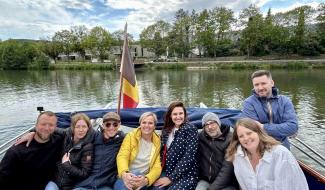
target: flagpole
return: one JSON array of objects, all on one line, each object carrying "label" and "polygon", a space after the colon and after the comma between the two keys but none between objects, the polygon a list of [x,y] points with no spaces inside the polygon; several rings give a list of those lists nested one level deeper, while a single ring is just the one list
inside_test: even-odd
[{"label": "flagpole", "polygon": [[[121,100],[122,92],[123,82],[122,73],[120,73],[120,88],[119,92],[118,101],[117,114],[120,114],[120,110]],[[120,66],[122,71],[123,67],[122,69],[123,65],[122,62],[123,64],[122,60]]]},{"label": "flagpole", "polygon": [[[123,52],[121,52],[121,56],[120,71],[120,88],[119,92],[118,101],[117,114],[120,114],[121,100],[122,93],[123,83],[123,69],[124,63],[123,65],[125,57],[123,56]],[[124,34],[123,51],[125,51],[124,48],[125,50],[124,46],[128,44],[125,44],[127,36],[127,22],[125,25]]]}]

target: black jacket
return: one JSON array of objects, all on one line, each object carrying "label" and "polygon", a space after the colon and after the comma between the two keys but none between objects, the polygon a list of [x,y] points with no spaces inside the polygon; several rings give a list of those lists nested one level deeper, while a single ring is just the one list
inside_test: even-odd
[{"label": "black jacket", "polygon": [[235,178],[234,171],[232,163],[225,160],[225,156],[226,150],[230,142],[232,137],[232,133],[230,131],[230,127],[226,126],[221,126],[221,130],[222,134],[216,138],[212,138],[203,130],[200,132],[199,137],[198,159],[199,167],[199,179],[207,181],[211,184],[209,188],[211,190],[215,190],[222,189],[230,185]]},{"label": "black jacket", "polygon": [[75,185],[74,189],[80,187],[91,189],[96,189],[101,186],[109,186],[113,187],[114,184],[117,178],[117,172],[116,157],[119,151],[121,145],[125,136],[122,131],[118,131],[118,132],[114,138],[110,138],[109,140],[105,141],[101,132],[97,132],[94,143],[94,156],[95,156],[91,173],[89,177],[81,182]]},{"label": "black jacket", "polygon": [[61,163],[61,161],[57,163],[58,171],[55,179],[55,183],[60,187],[58,188],[65,190],[72,189],[75,184],[80,181],[88,177],[90,173],[92,167],[93,159],[93,140],[95,135],[95,131],[91,128],[88,132],[87,135],[76,144],[73,143],[73,137],[71,127],[67,132],[64,141],[61,157],[62,158],[65,153],[70,153],[70,162]]},{"label": "black jacket", "polygon": [[18,190],[22,189],[27,190],[43,190],[48,182],[53,179],[56,169],[56,164],[60,157],[64,135],[57,134],[53,134],[48,142],[44,143],[39,143],[33,139],[31,143],[27,148],[25,143],[15,146],[14,145],[7,151],[0,164],[0,188],[3,189]]}]

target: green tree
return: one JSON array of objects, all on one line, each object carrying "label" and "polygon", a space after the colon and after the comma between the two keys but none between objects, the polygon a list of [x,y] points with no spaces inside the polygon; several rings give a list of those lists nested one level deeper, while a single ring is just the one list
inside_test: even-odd
[{"label": "green tree", "polygon": [[[112,36],[112,45],[115,46],[119,46],[119,49],[121,53],[123,49],[124,35],[124,30],[116,30],[118,31],[114,31],[111,36]],[[133,43],[134,42],[132,34],[128,33],[127,33],[129,45]]]},{"label": "green tree", "polygon": [[93,28],[92,28],[89,34],[85,39],[85,46],[91,50],[92,54],[93,55],[97,56],[101,61],[108,58],[109,51],[112,43],[112,38],[108,31],[101,27],[97,26]]},{"label": "green tree", "polygon": [[[38,49],[36,44],[32,42],[25,42],[14,40],[7,40],[1,44],[0,51],[0,64],[2,68],[7,69],[27,69],[31,67],[35,64],[40,60],[41,56],[45,55]],[[43,63],[47,63],[47,68],[49,63],[49,62],[47,57],[43,57]]]},{"label": "green tree", "polygon": [[[263,49],[264,28],[264,22],[262,14],[260,13],[258,8],[254,5],[250,5],[250,6],[242,11],[240,15],[241,22],[245,27],[242,32],[240,40],[241,47],[248,57],[251,55],[261,55],[265,54],[264,47]],[[248,20],[247,22],[245,21]]]},{"label": "green tree", "polygon": [[321,52],[325,52],[325,3],[321,3],[318,7],[317,12],[318,10],[318,15],[316,19],[317,23],[317,34],[319,41],[320,46],[322,46],[322,48]]},{"label": "green tree", "polygon": [[171,26],[170,24],[164,21],[160,20],[144,29],[141,33],[140,36],[140,44],[144,47],[148,48],[151,51],[155,53],[157,57],[158,57],[164,53],[167,48],[167,41],[166,39],[170,30]]},{"label": "green tree", "polygon": [[54,63],[56,63],[58,56],[59,55],[61,50],[61,46],[59,42],[49,39],[43,39],[41,42],[40,47],[41,51],[46,55],[54,60]]},{"label": "green tree", "polygon": [[87,36],[89,33],[89,31],[87,27],[83,25],[79,25],[81,26],[72,26],[70,32],[71,30],[72,38],[72,49],[74,52],[78,52],[83,60],[85,60],[85,57],[87,45],[86,40]]},{"label": "green tree", "polygon": [[199,50],[199,54],[201,57],[201,53],[202,51],[204,55],[214,55],[215,45],[215,37],[213,23],[211,19],[210,18],[209,12],[205,9],[196,17],[195,39],[195,43]]},{"label": "green tree", "polygon": [[235,37],[231,34],[235,34],[231,32],[231,27],[235,22],[236,21],[233,14],[233,11],[224,7],[215,7],[210,13],[214,26],[214,33],[216,33],[215,48],[215,56],[226,56],[231,54],[231,49],[234,48],[234,44],[231,40],[231,37]]},{"label": "green tree", "polygon": [[59,50],[59,52],[61,52],[65,54],[68,58],[68,61],[70,61],[70,54],[72,53],[73,49],[73,37],[72,33],[68,30],[63,30],[55,33],[52,39],[53,42],[58,44]]},{"label": "green tree", "polygon": [[181,9],[176,12],[175,17],[175,21],[171,31],[169,34],[168,43],[169,49],[173,51],[182,57],[186,57],[189,55],[191,48],[192,50],[190,41],[192,30],[191,25],[192,27],[192,21],[188,11],[183,11],[185,10]]}]

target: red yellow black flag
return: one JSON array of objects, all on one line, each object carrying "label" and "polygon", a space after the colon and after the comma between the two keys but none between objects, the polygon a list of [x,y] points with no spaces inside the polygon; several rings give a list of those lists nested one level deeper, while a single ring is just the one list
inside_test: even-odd
[{"label": "red yellow black flag", "polygon": [[126,23],[124,32],[125,32],[123,48],[122,56],[121,61],[121,68],[122,82],[123,102],[123,108],[136,108],[139,103],[139,99],[138,86],[137,84],[135,72],[131,54],[129,50],[128,43],[127,29],[127,25]]}]

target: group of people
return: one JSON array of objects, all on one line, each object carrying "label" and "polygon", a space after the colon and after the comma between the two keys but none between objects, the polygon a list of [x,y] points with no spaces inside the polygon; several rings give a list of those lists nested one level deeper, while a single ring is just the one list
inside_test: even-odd
[{"label": "group of people", "polygon": [[103,117],[103,123],[99,131],[93,131],[88,116],[80,112],[72,117],[70,129],[64,130],[56,129],[57,118],[54,113],[47,111],[39,114],[34,130],[21,138],[18,145],[12,146],[5,155],[0,164],[0,186],[8,189],[45,190],[73,189],[78,190],[143,190],[147,189],[156,190],[229,190],[296,189],[303,190],[308,189],[306,179],[296,160],[289,150],[288,137],[296,135],[298,128],[297,120],[293,105],[289,98],[278,94],[269,71],[261,70],[252,73],[253,95],[244,101],[241,118],[237,122],[232,133],[231,127],[223,124],[217,114],[207,112],[202,118],[203,131],[198,132],[197,128],[188,121],[185,107],[182,102],[171,102],[164,117],[164,125],[160,135],[156,134],[157,117],[153,112],[144,112],[139,119],[140,126],[127,134],[120,131],[121,119],[117,113],[112,112],[106,113]]}]

